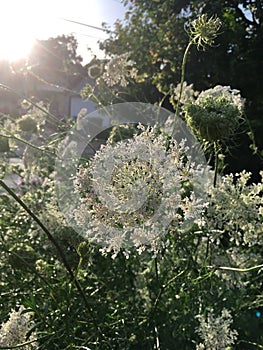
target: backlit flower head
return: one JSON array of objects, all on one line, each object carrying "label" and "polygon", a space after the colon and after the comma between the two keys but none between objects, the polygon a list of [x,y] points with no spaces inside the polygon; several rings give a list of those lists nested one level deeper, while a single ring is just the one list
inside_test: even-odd
[{"label": "backlit flower head", "polygon": [[[194,90],[193,85],[193,84],[188,85],[186,81],[183,82],[181,97],[180,102],[183,105],[190,101],[194,101],[197,96],[198,96],[198,92]],[[170,86],[171,90],[171,94],[170,101],[173,106],[176,106],[178,102],[180,95],[181,84],[179,82],[175,88],[173,85]]]},{"label": "backlit flower head", "polygon": [[226,309],[222,309],[221,316],[216,317],[212,309],[207,312],[207,316],[200,315],[196,316],[199,322],[199,326],[197,332],[204,342],[200,344],[195,348],[199,350],[203,349],[210,350],[218,350],[225,349],[229,346],[234,344],[236,340],[238,335],[237,331],[230,328],[233,322],[233,319],[230,312]]},{"label": "backlit flower head", "polygon": [[[108,106],[82,118],[83,130],[90,131],[84,139],[77,129],[72,129],[59,147],[56,165],[56,190],[59,207],[69,226],[85,239],[99,245],[103,253],[112,252],[114,258],[120,250],[127,255],[136,251],[140,254],[145,250],[152,252],[154,256],[165,247],[169,237],[177,232],[181,236],[195,225],[201,227],[204,223],[202,215],[206,204],[206,187],[209,182],[208,168],[201,146],[182,120],[167,110],[155,105],[129,102]],[[113,137],[109,137],[106,144],[92,155],[85,153],[95,137],[105,130],[101,123],[90,129],[90,116],[97,120],[106,115],[112,117]]]},{"label": "backlit flower head", "polygon": [[167,137],[147,127],[141,134],[136,135],[131,139],[114,144],[106,144],[85,167],[80,167],[76,182],[76,186],[82,198],[80,206],[75,210],[75,221],[87,231],[85,235],[88,239],[104,245],[104,252],[114,251],[114,257],[122,247],[128,253],[132,245],[139,251],[146,249],[156,252],[171,223],[179,229],[186,220],[194,222],[199,220],[200,212],[203,208],[203,204],[199,202],[192,191],[185,191],[184,184],[193,180],[195,170],[193,164],[185,159],[185,152],[186,148],[183,141],[180,145],[175,141],[171,141],[167,150]]},{"label": "backlit flower head", "polygon": [[185,117],[188,124],[197,135],[201,138],[212,142],[224,139],[233,134],[240,124],[244,109],[244,100],[241,96],[239,90],[231,89],[230,86],[221,86],[219,85],[211,89],[201,92],[196,101],[189,101],[189,103],[184,106]]},{"label": "backlit flower head", "polygon": [[217,229],[222,230],[222,234],[229,232],[231,232],[230,241],[234,241],[237,246],[247,246],[262,245],[263,241],[262,233],[263,231],[263,199],[262,195],[263,191],[263,181],[256,184],[249,185],[249,181],[251,177],[251,174],[244,171],[235,175],[231,174],[223,176],[219,182],[216,188],[211,187],[209,190],[209,194],[211,199],[210,205],[208,206],[206,218],[207,223],[206,226],[210,229]]},{"label": "backlit flower head", "polygon": [[186,32],[187,32],[193,44],[194,43],[198,48],[205,48],[205,46],[212,46],[220,28],[222,24],[219,18],[213,16],[209,18],[208,18],[207,14],[203,14],[200,16],[195,20],[191,22],[190,23],[188,28],[186,28]]},{"label": "backlit flower head", "polygon": [[111,87],[118,84],[123,87],[126,87],[129,83],[130,82],[126,79],[129,78],[135,78],[137,73],[137,69],[134,66],[135,62],[129,59],[130,53],[125,53],[118,56],[113,57],[107,64],[106,67],[106,71],[102,76],[103,80],[105,81],[107,85]]},{"label": "backlit flower head", "polygon": [[[0,330],[0,347],[10,347],[18,345],[16,344],[21,344],[27,341],[33,341],[35,338],[35,333],[32,333],[28,339],[27,337],[31,329],[34,325],[34,323],[31,319],[34,313],[25,313],[25,308],[21,305],[18,311],[12,310],[8,319],[7,322],[3,323]],[[23,349],[27,350],[31,350],[39,348],[37,342],[33,342],[29,344],[24,346],[23,345]]]}]

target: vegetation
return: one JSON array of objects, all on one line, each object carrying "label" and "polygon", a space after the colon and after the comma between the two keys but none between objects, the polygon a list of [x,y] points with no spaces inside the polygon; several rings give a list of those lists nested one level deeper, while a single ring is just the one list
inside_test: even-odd
[{"label": "vegetation", "polygon": [[[153,103],[160,100],[166,96],[163,102],[164,108],[173,109],[173,90],[180,81],[181,67],[184,51],[187,45],[188,37],[184,27],[189,28],[189,23],[195,19],[200,13],[207,13],[209,17],[216,16],[221,19],[222,23],[220,34],[216,39],[213,47],[189,51],[185,80],[192,84],[196,90],[200,91],[219,85],[230,86],[239,90],[246,99],[246,116],[254,133],[256,144],[262,150],[262,91],[261,87],[262,75],[262,42],[263,4],[261,0],[257,1],[251,0],[227,1],[223,0],[193,1],[188,0],[178,1],[171,0],[165,1],[130,1],[130,8],[126,15],[126,20],[116,23],[115,31],[101,46],[109,56],[130,52],[130,59],[135,60],[138,71],[137,83],[133,85],[123,94],[119,93],[118,97],[125,100],[138,100]],[[243,167],[252,172],[254,180],[259,180],[258,173],[261,167],[255,148],[249,149],[252,135],[247,127],[246,134],[243,125],[236,135],[234,142],[238,147],[233,147],[233,142],[227,144],[231,149],[231,153],[226,159],[227,171],[231,172],[241,171]],[[106,104],[110,101],[106,100]]]},{"label": "vegetation", "polygon": [[[41,95],[31,98],[35,83],[43,78],[52,86],[57,84],[70,91],[76,76],[82,73],[81,57],[76,56],[76,43],[73,37],[61,37],[40,43],[43,49],[29,59],[16,65],[16,83],[0,68],[5,95],[10,96],[10,104],[21,102],[13,111],[0,115],[0,287],[0,349],[55,349],[200,350],[250,350],[263,348],[263,294],[262,273],[263,219],[262,150],[259,138],[261,127],[262,94],[258,82],[262,32],[262,1],[160,1],[139,1],[133,0],[125,23],[117,23],[115,34],[102,44],[108,56],[102,61],[95,59],[85,68],[93,81],[83,89],[83,95],[93,99],[101,109],[95,116],[109,118],[114,126],[89,141],[89,136],[99,123],[99,118],[90,120],[82,110],[75,121],[53,115],[51,100],[40,101]],[[255,153],[249,165],[239,157],[239,165],[228,163],[249,150]],[[26,69],[29,78],[25,85],[29,90],[20,90]],[[48,67],[57,74],[57,79],[45,72]],[[125,115],[124,122],[117,121],[121,110]],[[107,143],[96,152],[96,143]],[[231,168],[242,171],[227,174]],[[128,102],[120,106],[114,102]],[[90,148],[95,155],[89,156]]]}]

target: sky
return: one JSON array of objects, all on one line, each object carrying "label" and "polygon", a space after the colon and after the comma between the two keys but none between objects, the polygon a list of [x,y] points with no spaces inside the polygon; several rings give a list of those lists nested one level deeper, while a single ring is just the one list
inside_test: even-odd
[{"label": "sky", "polygon": [[85,64],[92,58],[92,54],[87,50],[87,46],[91,48],[93,53],[102,58],[103,53],[99,51],[97,42],[98,40],[107,38],[107,34],[102,31],[93,29],[89,27],[69,22],[68,20],[74,21],[98,27],[101,27],[102,22],[105,22],[112,27],[114,22],[118,19],[123,19],[126,10],[120,0],[22,0],[1,0],[0,5],[0,58],[15,60],[25,56],[29,51],[35,39],[46,39],[63,34],[74,34],[77,39],[79,45],[78,52],[83,58]]}]

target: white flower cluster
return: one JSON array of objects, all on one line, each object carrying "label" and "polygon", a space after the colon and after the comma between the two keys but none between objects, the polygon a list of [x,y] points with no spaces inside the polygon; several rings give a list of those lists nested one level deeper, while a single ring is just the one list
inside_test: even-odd
[{"label": "white flower cluster", "polygon": [[232,89],[228,86],[222,86],[218,85],[211,89],[201,92],[195,101],[189,101],[189,103],[185,104],[183,108],[186,120],[188,124],[192,129],[200,138],[213,142],[224,139],[232,135],[239,126],[242,118],[244,107],[244,99],[240,96],[240,92],[238,90]]},{"label": "white flower cluster", "polygon": [[236,340],[238,335],[237,331],[230,328],[233,321],[232,317],[229,311],[225,309],[223,309],[220,316],[216,317],[213,313],[213,308],[207,314],[207,318],[202,315],[198,315],[196,316],[199,322],[199,326],[197,330],[198,335],[202,338],[203,342],[197,345],[196,350],[226,350],[227,347],[234,344]]},{"label": "white flower cluster", "polygon": [[114,252],[114,258],[122,247],[128,256],[131,248],[135,247],[140,254],[145,248],[156,253],[160,247],[162,240],[171,224],[179,229],[186,223],[200,222],[200,213],[203,209],[203,202],[197,198],[193,190],[187,189],[185,184],[191,183],[197,171],[192,163],[186,159],[186,148],[183,141],[180,145],[174,140],[168,141],[167,137],[151,129],[146,129],[141,126],[144,132],[132,138],[114,145],[108,144],[99,151],[87,166],[80,168],[76,181],[76,186],[81,196],[81,203],[75,211],[75,218],[78,226],[84,228],[86,238],[104,246],[103,252]]},{"label": "white flower cluster", "polygon": [[[194,101],[197,96],[198,96],[198,92],[194,90],[193,85],[193,84],[188,85],[186,81],[184,81],[182,91],[180,104],[185,104],[190,101]],[[177,101],[179,100],[180,94],[181,85],[179,82],[176,87],[172,86],[171,87],[171,92],[172,90],[171,97],[171,103],[173,100]]]},{"label": "white flower cluster", "polygon": [[125,53],[118,56],[113,57],[107,64],[106,67],[106,71],[102,76],[102,78],[106,83],[109,87],[120,84],[120,86],[125,87],[129,84],[128,77],[133,78],[135,78],[137,74],[137,70],[134,66],[135,62],[131,60],[129,60],[130,53]]},{"label": "white flower cluster", "polygon": [[[27,340],[27,335],[34,325],[33,321],[31,321],[32,313],[24,313],[25,309],[24,306],[20,306],[19,311],[12,310],[8,321],[2,324],[0,331],[0,347],[9,347],[14,346],[28,342],[32,341],[37,338],[33,332]],[[33,350],[38,348],[37,342],[33,342],[31,343],[17,349]]]},{"label": "white flower cluster", "polygon": [[232,241],[237,245],[244,245],[251,246],[263,243],[263,199],[262,195],[263,191],[263,182],[256,184],[247,185],[251,175],[251,174],[244,171],[240,173],[237,173],[235,177],[231,174],[222,177],[216,188],[210,188],[210,192],[211,202],[208,208],[206,217],[207,221],[207,226],[209,230],[217,229],[229,234],[230,236],[230,241]]},{"label": "white flower cluster", "polygon": [[197,104],[198,102],[200,103],[211,97],[216,98],[223,98],[230,103],[234,104],[238,109],[241,113],[243,112],[245,103],[245,99],[241,97],[240,92],[239,90],[235,89],[231,89],[231,87],[229,86],[224,86],[218,85],[213,88],[202,91],[199,95],[197,100]]}]

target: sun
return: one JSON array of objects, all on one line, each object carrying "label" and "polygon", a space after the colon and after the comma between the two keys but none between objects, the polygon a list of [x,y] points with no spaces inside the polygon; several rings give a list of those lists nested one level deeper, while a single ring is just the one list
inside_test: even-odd
[{"label": "sun", "polygon": [[1,33],[0,42],[0,59],[6,59],[10,61],[14,61],[18,60],[27,56],[34,42],[34,38],[27,37],[24,35],[19,34],[12,32],[8,31],[4,37]]},{"label": "sun", "polygon": [[36,18],[34,18],[33,13],[29,7],[27,2],[13,1],[11,0],[1,4],[0,19],[0,59],[5,59],[10,61],[14,61],[27,56],[30,50],[34,43],[35,39]]}]

